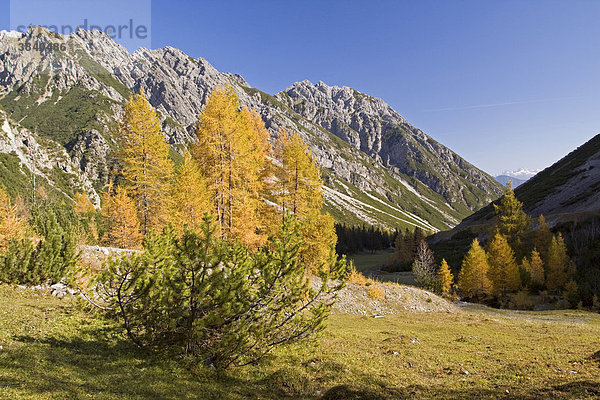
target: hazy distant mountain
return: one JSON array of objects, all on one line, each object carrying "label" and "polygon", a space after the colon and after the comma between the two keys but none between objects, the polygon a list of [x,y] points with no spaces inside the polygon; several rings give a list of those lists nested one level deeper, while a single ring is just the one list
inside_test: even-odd
[{"label": "hazy distant mountain", "polygon": [[124,102],[133,93],[143,89],[152,105],[157,109],[165,137],[172,146],[174,158],[193,140],[197,119],[212,89],[219,86],[232,85],[243,105],[257,109],[269,130],[297,131],[310,148],[322,169],[325,181],[326,206],[337,221],[353,224],[367,223],[392,227],[419,226],[427,230],[446,229],[499,196],[502,188],[494,179],[410,124],[382,100],[360,93],[349,87],[332,87],[321,83],[299,82],[274,97],[252,87],[239,75],[219,72],[202,58],[193,58],[173,47],[151,50],[141,48],[132,54],[101,32],[80,30],[68,36],[59,35],[40,27],[32,27],[26,33],[0,32],[0,148],[2,173],[0,179],[14,191],[27,191],[26,183],[34,174],[69,198],[77,190],[85,190],[98,205],[98,191],[105,185],[114,162],[113,154],[118,145],[114,127],[122,114]]},{"label": "hazy distant mountain", "polygon": [[495,179],[504,186],[505,186],[509,183],[507,182],[512,182],[512,186],[514,189],[526,181],[524,180],[507,175],[502,174],[504,175],[495,176]]}]

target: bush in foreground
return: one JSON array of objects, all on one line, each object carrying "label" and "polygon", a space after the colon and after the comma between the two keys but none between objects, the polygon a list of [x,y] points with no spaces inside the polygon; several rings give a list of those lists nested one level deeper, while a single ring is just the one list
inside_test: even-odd
[{"label": "bush in foreground", "polygon": [[145,239],[144,252],[109,262],[105,270],[98,278],[98,290],[110,313],[121,320],[128,335],[135,343],[142,346],[155,345],[174,347],[185,353],[202,359],[206,364],[221,368],[244,365],[258,361],[276,346],[309,338],[322,329],[330,306],[342,284],[332,284],[329,280],[341,278],[345,272],[345,261],[336,259],[333,248],[328,262],[319,269],[320,285],[313,289],[298,258],[302,244],[297,221],[290,217],[285,219],[278,238],[272,238],[266,248],[251,254],[242,244],[215,238],[215,227],[206,216],[200,235],[186,230],[180,238],[167,228],[162,235],[151,235]]}]

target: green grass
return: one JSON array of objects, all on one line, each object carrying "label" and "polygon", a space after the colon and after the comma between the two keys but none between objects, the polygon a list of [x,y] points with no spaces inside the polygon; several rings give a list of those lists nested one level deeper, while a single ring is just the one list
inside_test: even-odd
[{"label": "green grass", "polygon": [[347,256],[349,260],[352,260],[357,271],[361,272],[365,276],[374,278],[379,281],[384,282],[393,282],[406,285],[415,285],[415,281],[411,271],[391,272],[383,271],[382,268],[393,254],[393,250],[389,250],[385,250],[377,251],[373,253],[369,252],[354,254]]},{"label": "green grass", "polygon": [[0,286],[0,398],[5,399],[259,399],[276,398],[375,399],[379,398],[446,399],[481,398],[597,398],[600,394],[600,319],[597,314],[575,311],[557,311],[544,313],[497,311],[481,308],[453,313],[407,313],[377,319],[334,313],[320,342],[293,346],[278,350],[259,365],[230,370],[220,374],[201,366],[192,366],[175,355],[160,354],[132,346],[113,325],[99,320],[77,307],[72,299],[61,300],[8,286]]},{"label": "green grass", "polygon": [[393,253],[393,250],[381,250],[373,253],[369,252],[364,252],[362,253],[349,255],[348,258],[352,260],[356,268],[360,272],[367,271],[385,265]]}]

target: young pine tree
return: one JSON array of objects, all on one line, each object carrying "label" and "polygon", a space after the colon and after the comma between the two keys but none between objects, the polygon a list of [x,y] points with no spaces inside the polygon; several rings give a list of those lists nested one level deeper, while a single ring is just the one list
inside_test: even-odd
[{"label": "young pine tree", "polygon": [[134,200],[129,197],[126,189],[120,186],[113,192],[111,185],[103,197],[103,202],[101,212],[106,225],[106,232],[102,241],[107,245],[121,248],[132,249],[139,248],[142,240],[142,235],[140,231],[140,224],[137,215],[137,211]]},{"label": "young pine tree", "polygon": [[488,248],[488,259],[489,267],[488,276],[492,284],[492,292],[495,296],[504,297],[510,292],[516,292],[521,287],[521,280],[519,270],[513,252],[504,236],[498,233],[493,238]]},{"label": "young pine tree", "polygon": [[161,230],[167,221],[168,197],[173,169],[173,164],[169,157],[169,146],[160,130],[160,124],[155,110],[150,104],[141,90],[140,94],[132,96],[126,104],[124,117],[119,129],[119,137],[122,143],[123,177],[131,195],[135,202],[142,232],[145,236],[151,229]]},{"label": "young pine tree", "polygon": [[219,369],[250,364],[259,360],[279,345],[302,341],[321,331],[337,291],[344,287],[340,280],[346,270],[346,261],[331,257],[320,273],[322,284],[315,286],[306,278],[299,254],[302,241],[297,222],[290,214],[282,223],[281,233],[271,237],[269,246],[252,253],[238,241],[234,242],[215,238],[216,229],[207,216],[199,235],[186,229],[180,238],[168,233],[147,236],[144,241],[145,252],[116,260],[111,260],[99,276],[97,290],[111,312],[117,314],[130,338],[138,345],[152,345],[156,349],[173,349]]},{"label": "young pine tree", "polygon": [[454,282],[454,277],[445,259],[443,259],[441,264],[438,270],[438,278],[441,283],[442,292],[446,294],[450,293],[452,286]]},{"label": "young pine tree", "polygon": [[478,240],[474,239],[470,249],[463,261],[461,270],[458,277],[458,282],[457,286],[465,297],[476,299],[481,299],[490,294],[492,288],[492,284],[488,277],[489,266],[486,253],[480,245]]},{"label": "young pine tree", "polygon": [[172,191],[171,207],[169,215],[169,220],[180,234],[183,232],[183,228],[186,224],[192,232],[199,233],[203,222],[204,213],[213,214],[212,201],[212,197],[205,179],[202,175],[199,167],[196,162],[187,151],[184,155],[184,163],[177,168],[173,184]]}]

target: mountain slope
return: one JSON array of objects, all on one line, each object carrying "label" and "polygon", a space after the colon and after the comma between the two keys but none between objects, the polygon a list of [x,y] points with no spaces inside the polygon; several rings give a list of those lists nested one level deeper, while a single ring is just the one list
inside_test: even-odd
[{"label": "mountain slope", "polygon": [[[349,223],[368,223],[392,227],[419,226],[428,230],[446,229],[456,224],[465,216],[498,196],[501,185],[491,183],[491,178],[407,123],[382,101],[365,95],[365,107],[370,103],[378,105],[364,113],[363,121],[384,117],[393,121],[381,135],[364,123],[360,135],[375,139],[362,146],[324,123],[323,119],[304,112],[281,95],[271,96],[251,87],[241,76],[219,72],[202,58],[195,59],[172,47],[153,50],[141,49],[131,54],[102,32],[80,30],[68,36],[58,35],[40,27],[34,27],[24,34],[0,32],[0,104],[10,124],[18,126],[64,151],[64,171],[74,171],[66,195],[83,188],[95,199],[99,190],[105,185],[115,162],[113,155],[118,146],[115,134],[124,103],[131,93],[143,90],[159,114],[164,134],[175,151],[180,151],[193,139],[196,121],[212,89],[218,86],[230,85],[237,93],[242,104],[257,109],[270,130],[297,131],[310,148],[322,168],[326,182],[327,208],[338,221]],[[326,110],[329,115],[338,115],[344,110],[329,103]],[[19,155],[23,168],[27,167],[26,157]],[[43,156],[52,159],[51,151]],[[174,150],[173,157],[180,157]]]},{"label": "mountain slope", "polygon": [[322,82],[314,85],[307,80],[293,85],[285,91],[278,94],[278,98],[304,117],[317,123],[326,129],[367,154],[390,169],[418,180],[443,197],[454,207],[463,212],[474,211],[494,198],[490,193],[498,194],[498,184],[493,178],[474,167],[449,149],[440,144],[413,126],[382,100],[361,93],[349,87],[328,86]]}]

